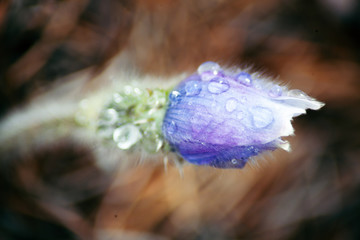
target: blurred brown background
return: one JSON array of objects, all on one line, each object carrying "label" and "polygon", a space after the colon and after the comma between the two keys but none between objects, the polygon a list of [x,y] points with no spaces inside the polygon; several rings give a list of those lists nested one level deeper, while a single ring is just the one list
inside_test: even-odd
[{"label": "blurred brown background", "polygon": [[[118,56],[144,76],[149,75],[163,77],[194,70],[202,61],[211,60],[228,65],[250,66],[295,88],[301,89],[327,105],[322,109],[297,118],[294,122],[296,136],[289,138],[293,149],[292,153],[277,151],[259,161],[258,166],[248,166],[242,170],[224,170],[185,165],[183,179],[179,175],[178,169],[171,165],[166,173],[160,160],[157,165],[146,162],[138,166],[109,173],[98,167],[96,162],[109,156],[96,156],[94,148],[73,133],[35,146],[30,135],[19,136],[9,148],[0,150],[0,164],[0,239],[238,239],[360,239],[360,47],[360,3],[355,0],[281,0],[258,1],[218,0],[147,0],[128,1],[116,0],[76,0],[72,1],[40,0],[0,1],[0,114],[4,119],[15,110],[30,105],[34,98],[62,84],[63,78],[82,69],[92,74],[83,88],[97,80],[97,76]],[[120,154],[118,160],[124,160]]]}]

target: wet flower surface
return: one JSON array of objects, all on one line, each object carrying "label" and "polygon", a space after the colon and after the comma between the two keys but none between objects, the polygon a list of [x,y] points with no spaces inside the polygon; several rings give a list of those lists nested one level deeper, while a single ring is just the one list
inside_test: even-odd
[{"label": "wet flower surface", "polygon": [[100,114],[97,129],[99,135],[104,139],[113,141],[120,150],[133,150],[137,147],[139,147],[150,153],[155,153],[166,147],[162,137],[161,128],[166,106],[166,90],[158,89],[141,89],[134,86],[126,85],[123,90],[115,93],[113,95],[109,102]]},{"label": "wet flower surface", "polygon": [[183,81],[170,93],[168,106],[164,120],[162,129],[164,137],[178,154],[191,163],[199,165],[208,165],[220,168],[240,168],[244,167],[249,158],[268,150],[274,150],[279,147],[288,150],[290,145],[280,138],[294,133],[291,123],[293,117],[305,113],[306,109],[319,109],[324,105],[299,90],[289,90],[285,87],[273,83],[256,75],[252,75],[239,69],[223,69],[215,62],[206,62],[199,66],[197,72]]}]

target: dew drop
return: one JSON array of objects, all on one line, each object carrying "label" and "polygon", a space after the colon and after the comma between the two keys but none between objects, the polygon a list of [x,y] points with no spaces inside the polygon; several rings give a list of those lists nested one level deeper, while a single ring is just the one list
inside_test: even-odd
[{"label": "dew drop", "polygon": [[291,97],[304,98],[310,98],[307,94],[302,91],[297,89],[292,89],[294,90],[291,90],[286,94]]},{"label": "dew drop", "polygon": [[198,81],[190,81],[186,83],[185,88],[186,96],[194,96],[198,95],[201,91],[201,83]]},{"label": "dew drop", "polygon": [[200,75],[202,76],[200,76],[202,81],[206,81],[206,82],[211,80],[217,77],[217,75],[216,75],[211,72],[204,72],[204,73]]},{"label": "dew drop", "polygon": [[148,133],[143,137],[141,141],[142,145],[149,153],[155,153],[159,151],[163,145],[163,141],[159,135],[157,134],[153,134],[153,131],[152,133]]},{"label": "dew drop", "polygon": [[229,83],[225,80],[221,78],[216,78],[212,80],[211,80],[209,84],[208,85],[208,91],[211,93],[215,94],[219,94],[227,91],[230,87]]},{"label": "dew drop", "polygon": [[112,108],[110,108],[105,111],[103,115],[103,119],[102,119],[106,124],[111,125],[116,123],[118,119],[118,114],[116,110]]},{"label": "dew drop", "polygon": [[135,126],[131,124],[126,124],[114,130],[113,137],[113,139],[116,143],[119,148],[124,150],[128,149],[132,146],[139,140],[140,140],[142,136],[138,128]]},{"label": "dew drop", "polygon": [[282,88],[280,86],[276,85],[272,87],[269,92],[269,96],[272,97],[278,97],[282,95]]},{"label": "dew drop", "polygon": [[113,99],[115,103],[119,103],[123,101],[123,97],[118,93],[114,93],[113,95]]},{"label": "dew drop", "polygon": [[237,107],[238,102],[235,98],[231,98],[227,100],[225,107],[228,112],[233,112]]},{"label": "dew drop", "polygon": [[208,72],[216,76],[221,69],[220,65],[214,62],[210,61],[207,62],[205,62],[200,65],[197,70],[198,74],[201,75],[206,72]]},{"label": "dew drop", "polygon": [[268,126],[272,123],[274,118],[272,113],[269,109],[264,107],[256,106],[251,109],[252,119],[252,123],[255,128],[264,128]]},{"label": "dew drop", "polygon": [[252,79],[250,74],[245,72],[242,72],[235,76],[236,81],[246,86],[251,86],[252,84]]},{"label": "dew drop", "polygon": [[169,96],[170,103],[173,105],[178,104],[176,103],[180,102],[181,98],[181,96],[180,92],[174,90],[174,91],[171,92]]}]

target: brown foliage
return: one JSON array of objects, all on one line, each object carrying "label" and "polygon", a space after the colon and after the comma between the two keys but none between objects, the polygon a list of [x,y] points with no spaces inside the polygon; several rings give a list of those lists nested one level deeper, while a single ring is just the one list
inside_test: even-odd
[{"label": "brown foliage", "polygon": [[91,0],[61,1],[31,1],[0,2],[0,113],[5,116],[21,106],[28,106],[34,97],[45,93],[67,75],[86,68],[94,77],[103,70],[114,57],[119,55],[138,71],[145,75],[167,76],[193,70],[203,61],[212,60],[231,65],[250,66],[271,76],[279,76],[284,83],[303,90],[326,104],[323,109],[298,118],[295,122],[296,136],[289,138],[293,149],[291,153],[277,151],[265,160],[258,160],[258,166],[248,166],[243,170],[223,170],[186,165],[182,179],[176,167],[171,165],[166,173],[161,164],[154,165],[149,163],[108,173],[96,166],[97,157],[92,146],[70,134],[50,142],[36,141],[27,132],[0,153],[0,183],[1,187],[0,234],[5,239],[89,239],[93,238],[106,239],[198,239],[359,239],[360,203],[360,113],[359,109],[360,99],[360,23],[357,17],[360,13],[360,5],[355,1],[342,1],[343,5],[333,6],[333,1],[258,1],[214,0],[186,1],[155,0],[151,1]]}]

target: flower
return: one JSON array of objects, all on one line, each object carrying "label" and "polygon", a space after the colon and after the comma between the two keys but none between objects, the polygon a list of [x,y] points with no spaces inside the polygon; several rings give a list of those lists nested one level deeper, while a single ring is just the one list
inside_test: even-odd
[{"label": "flower", "polygon": [[289,90],[285,87],[278,85],[255,74],[250,74],[239,69],[223,69],[215,62],[206,62],[199,66],[197,72],[180,83],[169,95],[168,106],[163,122],[162,130],[165,140],[169,143],[173,150],[190,163],[201,165],[207,165],[219,168],[243,168],[250,157],[258,155],[269,150],[274,150],[280,147],[286,150],[290,149],[289,144],[280,137],[292,135],[294,131],[291,122],[292,118],[305,113],[306,109],[319,109],[324,105],[299,90]]}]

